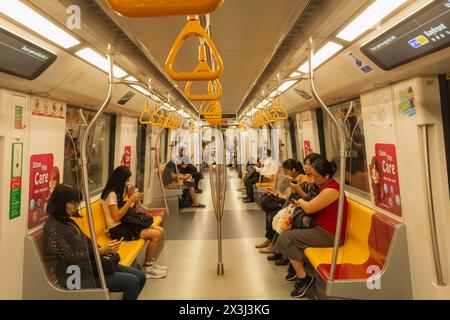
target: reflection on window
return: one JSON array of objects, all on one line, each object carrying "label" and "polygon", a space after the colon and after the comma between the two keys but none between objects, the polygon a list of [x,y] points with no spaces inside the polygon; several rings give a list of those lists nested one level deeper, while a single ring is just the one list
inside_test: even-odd
[{"label": "reflection on window", "polygon": [[[109,172],[110,141],[111,115],[103,114],[97,122],[88,139],[87,147],[88,153],[88,178],[91,195],[100,193],[107,180]],[[63,182],[78,188],[82,189],[81,155],[80,150],[82,141],[87,127],[84,123],[80,113],[80,108],[68,106],[67,111],[64,166],[64,173]],[[95,112],[89,110],[81,109],[88,124],[93,119]]]},{"label": "reflection on window", "polygon": [[[345,137],[346,149],[348,152],[348,157],[346,163],[346,173],[345,184],[362,192],[368,196],[369,192],[369,184],[364,135],[362,114],[360,100],[354,101],[334,106],[329,109],[343,128]],[[324,116],[324,122],[326,149],[328,157],[334,159],[339,166],[339,135],[334,124],[330,121],[329,117]]]}]

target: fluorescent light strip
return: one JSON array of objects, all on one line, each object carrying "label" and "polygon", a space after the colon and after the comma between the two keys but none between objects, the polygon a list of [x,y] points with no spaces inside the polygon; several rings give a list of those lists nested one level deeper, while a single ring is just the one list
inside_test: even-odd
[{"label": "fluorescent light strip", "polygon": [[[319,50],[317,52],[314,56],[313,59],[313,68],[315,69],[318,67],[330,58],[335,54],[340,51],[343,47],[342,45],[337,44],[333,42],[329,42]],[[309,73],[309,64],[307,60],[298,70],[299,71],[305,73]]]},{"label": "fluorescent light strip", "polygon": [[371,5],[340,32],[337,36],[339,38],[350,42],[354,40],[366,31],[372,28],[383,19],[407,1],[408,0],[377,0]]},{"label": "fluorescent light strip", "polygon": [[17,22],[38,33],[49,40],[66,49],[70,48],[81,43],[78,40],[65,31],[37,13],[21,2],[17,0],[0,0],[0,12],[13,19]]},{"label": "fluorescent light strip", "polygon": [[[89,48],[85,48],[75,53],[79,57],[104,71],[108,73],[108,68],[109,70],[107,58],[99,54],[93,50]],[[121,78],[127,75],[127,74],[124,70],[119,67],[115,65],[113,67],[114,72],[114,76],[118,78]]]},{"label": "fluorescent light strip", "polygon": [[[137,85],[130,85],[132,88],[141,93],[144,95],[154,97],[149,91]],[[138,82],[138,81],[135,77],[131,76],[130,76],[125,79],[125,80]]]},{"label": "fluorescent light strip", "polygon": [[291,80],[283,83],[278,87],[278,91],[282,93],[283,93],[289,89],[293,86],[299,81],[295,80]]}]

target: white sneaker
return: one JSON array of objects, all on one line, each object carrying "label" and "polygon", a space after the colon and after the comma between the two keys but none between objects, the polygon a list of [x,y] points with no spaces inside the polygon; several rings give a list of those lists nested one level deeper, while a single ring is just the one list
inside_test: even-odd
[{"label": "white sneaker", "polygon": [[146,266],[145,269],[146,274],[146,278],[151,278],[155,279],[162,278],[166,276],[167,276],[167,271],[157,269],[151,266]]},{"label": "white sneaker", "polygon": [[163,270],[165,271],[169,269],[168,268],[167,266],[163,266],[156,263],[156,262],[152,262],[148,264],[146,264],[146,266],[150,266],[156,268],[154,269]]}]

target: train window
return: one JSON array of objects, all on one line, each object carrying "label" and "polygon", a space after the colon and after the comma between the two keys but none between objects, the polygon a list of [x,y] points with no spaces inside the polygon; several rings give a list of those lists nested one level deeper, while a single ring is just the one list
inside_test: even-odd
[{"label": "train window", "polygon": [[[114,116],[107,114],[103,114],[98,121],[94,130],[88,140],[88,168],[89,184],[91,196],[100,194],[107,181],[110,167],[109,158],[113,156],[114,150],[110,150],[110,134],[112,118]],[[80,108],[73,106],[67,106],[67,113],[64,158],[64,171],[63,182],[78,188],[82,188],[80,149],[82,140],[87,127],[84,123],[80,113]],[[82,109],[85,120],[89,123],[95,114],[93,111]]]},{"label": "train window", "polygon": [[[345,183],[349,189],[369,198],[369,184],[364,135],[363,123],[360,100],[353,101],[337,105],[330,108],[330,110],[340,123],[344,130],[346,139],[346,147],[349,156],[346,165],[346,179]],[[330,120],[328,116],[324,115],[324,124],[326,153],[328,158],[335,159],[339,166],[339,138],[334,125]]]}]

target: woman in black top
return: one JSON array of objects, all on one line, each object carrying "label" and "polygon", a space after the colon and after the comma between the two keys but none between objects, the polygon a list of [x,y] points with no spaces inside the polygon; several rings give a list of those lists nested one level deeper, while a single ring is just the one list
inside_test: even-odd
[{"label": "woman in black top", "polygon": [[[46,261],[53,269],[58,280],[58,284],[67,289],[71,280],[69,278],[73,272],[73,266],[79,267],[81,288],[94,288],[98,286],[98,272],[95,263],[94,253],[91,240],[85,235],[72,218],[72,216],[78,216],[77,208],[82,198],[81,192],[68,185],[61,184],[56,187],[51,196],[48,205],[47,211],[50,217],[44,226],[45,250]],[[144,273],[136,269],[118,265],[117,271],[110,274],[105,275],[107,286],[110,292],[124,292],[123,300],[136,300],[138,296],[145,284],[146,278]],[[120,241],[110,241],[104,246],[99,248],[100,254],[116,253],[120,245]]]}]

